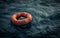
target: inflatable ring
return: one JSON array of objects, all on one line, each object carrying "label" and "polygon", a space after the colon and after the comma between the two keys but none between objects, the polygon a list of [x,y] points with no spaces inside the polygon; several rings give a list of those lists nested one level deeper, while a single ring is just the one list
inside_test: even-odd
[{"label": "inflatable ring", "polygon": [[[29,23],[32,19],[32,15],[26,12],[20,12],[13,14],[11,18],[11,21],[15,24],[20,25],[21,24],[25,24]],[[16,19],[22,16],[26,18],[25,19],[19,20]]]}]

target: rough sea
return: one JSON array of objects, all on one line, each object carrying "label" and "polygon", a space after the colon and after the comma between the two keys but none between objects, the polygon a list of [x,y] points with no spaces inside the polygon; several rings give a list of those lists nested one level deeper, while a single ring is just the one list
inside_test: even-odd
[{"label": "rough sea", "polygon": [[[0,38],[60,38],[60,0],[0,0],[1,4],[0,2],[0,32],[1,30],[0,34]],[[23,25],[22,26],[22,27],[21,27],[17,25],[12,24],[11,22],[11,18],[12,14],[13,14],[18,12],[27,12],[31,14],[33,18],[31,22],[27,24]],[[23,26],[25,28],[22,28]],[[26,27],[27,26],[29,27]]]}]

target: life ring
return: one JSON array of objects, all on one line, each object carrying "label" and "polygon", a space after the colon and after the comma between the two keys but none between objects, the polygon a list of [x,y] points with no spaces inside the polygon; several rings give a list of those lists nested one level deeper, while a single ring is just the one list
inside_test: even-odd
[{"label": "life ring", "polygon": [[[23,24],[27,24],[27,23],[31,22],[32,18],[32,15],[26,12],[20,12],[13,14],[11,17],[11,21],[15,24],[19,25]],[[18,20],[16,19],[22,16],[26,18],[22,20]]]}]

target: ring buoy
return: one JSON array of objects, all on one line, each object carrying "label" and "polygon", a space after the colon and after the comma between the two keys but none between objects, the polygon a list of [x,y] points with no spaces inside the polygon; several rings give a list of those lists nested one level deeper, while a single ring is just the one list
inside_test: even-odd
[{"label": "ring buoy", "polygon": [[[19,25],[22,24],[26,24],[30,22],[31,22],[32,18],[32,15],[26,12],[20,12],[13,14],[11,17],[11,21],[15,24]],[[18,20],[16,19],[22,16],[25,17],[25,18],[21,20]]]}]

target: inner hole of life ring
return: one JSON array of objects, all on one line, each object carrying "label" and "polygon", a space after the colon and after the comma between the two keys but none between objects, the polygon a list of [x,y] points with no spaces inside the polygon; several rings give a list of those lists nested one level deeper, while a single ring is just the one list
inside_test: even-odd
[{"label": "inner hole of life ring", "polygon": [[18,20],[22,20],[26,18],[27,17],[21,16],[18,18],[16,19]]}]

